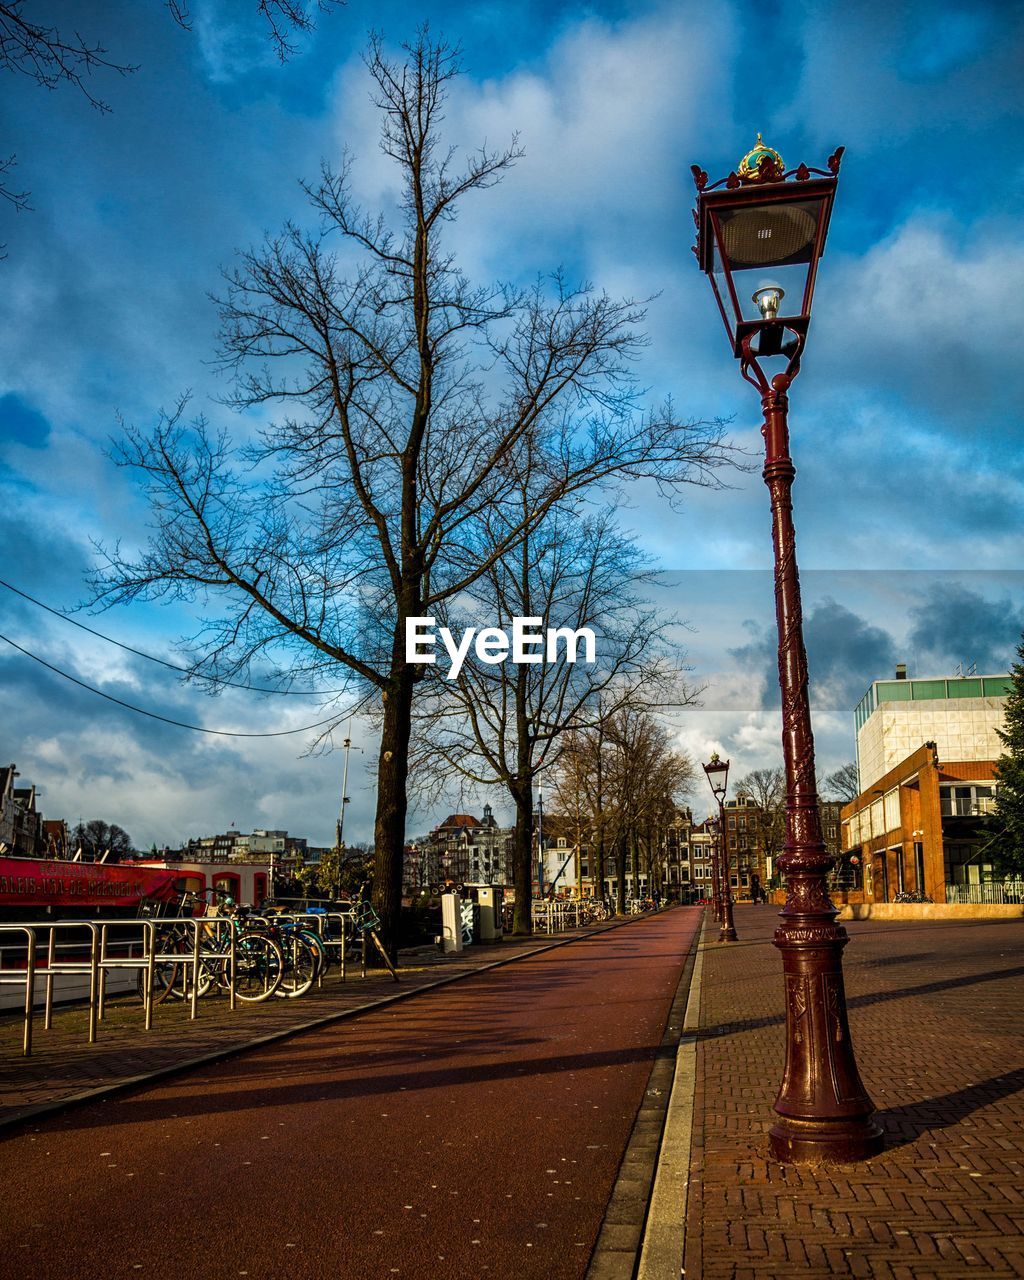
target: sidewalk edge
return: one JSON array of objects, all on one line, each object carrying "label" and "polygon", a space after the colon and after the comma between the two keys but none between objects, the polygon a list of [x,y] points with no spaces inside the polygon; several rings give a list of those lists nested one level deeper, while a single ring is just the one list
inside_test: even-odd
[{"label": "sidewalk edge", "polygon": [[[693,980],[701,953],[704,924],[703,920],[690,943],[657,1054],[586,1273],[586,1280],[635,1280],[638,1274],[659,1163],[664,1149],[666,1124],[672,1098],[679,1046],[687,1026]],[[656,1280],[652,1272],[647,1280]]]},{"label": "sidewalk edge", "polygon": [[683,1025],[683,1033],[676,1053],[676,1067],[636,1280],[678,1280],[684,1273],[684,1261],[695,1093],[702,976],[706,928],[706,918],[698,943]]}]

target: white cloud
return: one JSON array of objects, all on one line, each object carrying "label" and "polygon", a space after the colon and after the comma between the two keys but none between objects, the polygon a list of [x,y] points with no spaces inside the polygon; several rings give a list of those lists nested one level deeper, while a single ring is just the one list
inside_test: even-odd
[{"label": "white cloud", "polygon": [[862,382],[866,371],[875,385],[881,380],[907,402],[930,408],[948,421],[976,420],[980,400],[990,410],[1009,412],[1024,390],[1021,362],[1008,358],[1009,325],[1019,308],[1024,268],[1024,249],[1015,230],[1002,223],[955,227],[949,219],[918,213],[858,258],[847,256],[829,262],[827,280],[816,303],[814,357],[849,382]]},{"label": "white cloud", "polygon": [[[558,266],[568,244],[578,259],[569,266],[584,273],[653,255],[643,241],[645,229],[690,196],[689,157],[711,110],[723,121],[728,118],[721,78],[716,72],[726,54],[730,30],[729,11],[687,4],[616,25],[590,18],[568,29],[538,63],[480,83],[467,76],[455,83],[446,109],[445,136],[465,151],[504,148],[516,131],[526,153],[498,189],[474,195],[464,203],[455,231],[460,259],[475,276],[508,278]],[[335,110],[339,140],[361,139],[353,190],[370,208],[393,202],[398,196],[394,165],[366,144],[379,130],[379,116],[368,100],[368,77],[352,63],[340,75]],[[636,291],[620,279],[611,286]],[[681,229],[688,245],[691,232],[688,224]]]},{"label": "white cloud", "polygon": [[275,58],[274,50],[263,29],[254,20],[255,6],[240,17],[237,4],[227,5],[221,0],[193,0],[195,10],[192,25],[198,44],[203,68],[207,79],[214,84],[229,83],[256,68],[273,65]]}]

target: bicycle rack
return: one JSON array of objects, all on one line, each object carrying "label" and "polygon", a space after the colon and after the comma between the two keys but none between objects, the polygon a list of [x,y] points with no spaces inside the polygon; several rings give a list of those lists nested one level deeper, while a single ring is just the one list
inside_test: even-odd
[{"label": "bicycle rack", "polygon": [[[146,1029],[151,1030],[155,968],[158,963],[171,963],[181,965],[186,971],[191,968],[191,983],[187,977],[184,990],[190,1001],[190,1021],[198,1019],[199,976],[202,963],[206,958],[201,949],[201,938],[208,925],[213,924],[217,933],[218,917],[175,916],[171,917],[158,917],[146,922],[153,928],[149,947],[145,949],[145,967],[144,1008],[146,1012]],[[191,932],[190,953],[187,958],[182,952],[157,950],[161,933],[172,928],[182,928]]]},{"label": "bicycle rack", "polygon": [[[0,985],[25,985],[23,1056],[32,1056],[36,980],[39,964],[38,932],[48,931],[46,950],[47,959],[44,1006],[44,1030],[52,1027],[54,978],[59,975],[89,975],[88,1035],[90,1044],[95,1042],[97,1027],[97,990],[98,928],[93,921],[49,921],[45,922],[13,922],[0,925],[0,934],[10,932],[24,935],[26,939],[26,958],[24,970],[19,966],[0,968]],[[89,959],[61,959],[57,953],[56,931],[68,929],[87,930],[89,934]]]},{"label": "bicycle rack", "polygon": [[[88,1043],[96,1043],[99,1023],[105,1019],[107,1008],[107,974],[132,970],[143,973],[144,1030],[153,1030],[155,968],[160,964],[177,964],[185,969],[184,993],[190,1001],[190,1021],[198,1017],[200,978],[204,962],[225,962],[230,1010],[236,1009],[238,919],[227,916],[176,915],[102,921],[76,920],[7,922],[0,924],[0,986],[15,986],[24,989],[23,1018],[23,1057],[32,1055],[40,978],[44,981],[42,1005],[43,1030],[52,1029],[56,978],[75,974],[88,980]],[[286,918],[315,929],[324,946],[339,952],[341,982],[347,981],[347,950],[356,936],[372,937],[397,982],[398,978],[375,935],[377,915],[367,906],[358,921],[353,911],[299,912],[273,917],[278,921]],[[171,930],[187,931],[189,951],[161,949],[161,939]],[[86,936],[61,944],[60,934],[75,931]],[[202,944],[205,938],[213,938],[213,952],[204,952]],[[16,960],[5,960],[4,952],[15,952]],[[60,953],[73,947],[75,959]],[[270,922],[267,918],[252,916],[248,918]]]}]

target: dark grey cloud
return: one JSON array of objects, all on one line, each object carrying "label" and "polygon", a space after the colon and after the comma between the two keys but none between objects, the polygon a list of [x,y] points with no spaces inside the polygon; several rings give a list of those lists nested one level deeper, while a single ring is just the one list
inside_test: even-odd
[{"label": "dark grey cloud", "polygon": [[8,394],[0,397],[0,440],[12,441],[33,448],[43,448],[50,434],[50,425],[46,418],[30,405],[14,394]]},{"label": "dark grey cloud", "polygon": [[919,676],[948,675],[961,663],[966,670],[973,662],[979,673],[1001,673],[1008,670],[1024,632],[1024,608],[1014,603],[1008,595],[988,600],[981,594],[959,583],[931,584],[920,602],[909,609],[908,649],[914,658],[915,668],[910,674]]},{"label": "dark grey cloud", "polygon": [[[69,597],[69,584],[77,584],[79,598],[84,592],[89,556],[88,547],[66,532],[57,521],[33,515],[30,505],[21,501],[15,487],[2,492],[3,508],[0,515],[0,579],[54,607],[74,606],[79,600]],[[16,623],[34,628],[46,614],[8,588],[0,587],[0,630],[8,631]]]},{"label": "dark grey cloud", "polygon": [[[819,705],[843,713],[852,710],[870,683],[891,672],[896,658],[894,639],[887,631],[859,616],[830,597],[826,597],[804,615],[804,632],[812,699]],[[775,708],[780,702],[777,659],[777,637],[774,629],[749,621],[747,628],[753,638],[749,644],[728,651],[744,669],[764,672],[762,707]]]},{"label": "dark grey cloud", "polygon": [[[313,734],[268,740],[211,737],[140,716],[66,680],[0,642],[0,721],[5,729],[0,755],[17,763],[23,778],[43,788],[42,810],[47,817],[100,817],[123,825],[140,845],[170,843],[224,829],[234,820],[240,829],[276,826],[324,843],[331,839],[336,804],[332,774],[341,774],[337,756],[319,762],[301,758]],[[293,706],[284,720],[282,699],[258,701],[251,695],[225,695],[210,710],[197,693],[140,659],[128,658],[117,678],[86,677],[106,693],[170,719],[246,732],[272,732],[296,724]],[[351,781],[353,838],[367,815],[359,786],[362,757],[355,757]],[[73,652],[48,661],[78,675]],[[313,702],[307,715],[310,723],[323,717]]]}]

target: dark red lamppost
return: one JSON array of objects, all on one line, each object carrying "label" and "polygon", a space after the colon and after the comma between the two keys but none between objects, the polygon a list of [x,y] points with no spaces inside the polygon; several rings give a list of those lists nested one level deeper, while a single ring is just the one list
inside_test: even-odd
[{"label": "dark red lamppost", "polygon": [[721,905],[719,942],[731,942],[737,940],[733,916],[733,898],[731,890],[730,861],[727,850],[727,840],[724,807],[730,762],[721,760],[717,753],[713,753],[710,762],[702,766],[719,807],[718,829],[719,839],[719,882],[721,886]]},{"label": "dark red lamppost", "polygon": [[711,857],[712,883],[712,896],[715,919],[720,925],[723,917],[721,892],[719,847],[717,837],[717,818],[709,817],[705,822],[705,828],[710,835],[712,848]]},{"label": "dark red lamppost", "polygon": [[[791,495],[795,471],[788,448],[788,391],[799,370],[809,324],[817,264],[823,252],[843,149],[829,157],[826,171],[801,166],[786,173],[779,154],[760,142],[727,178],[709,187],[705,171],[692,166],[698,196],[695,214],[698,262],[710,279],[742,376],[759,391],[764,416],[765,464],[763,475],[771,496],[783,749],[786,778],[787,840],[778,864],[786,876],[786,900],[774,940],[783,957],[787,1036],[785,1071],[775,1106],[779,1118],[770,1132],[770,1153],[783,1162],[850,1162],[869,1158],[883,1149],[883,1136],[873,1117],[873,1105],[860,1079],[850,1038],[842,969],[842,953],[849,939],[828,894],[826,876],[834,861],[825,848],[819,816]],[[769,360],[783,367],[770,378],[761,365]]]}]

